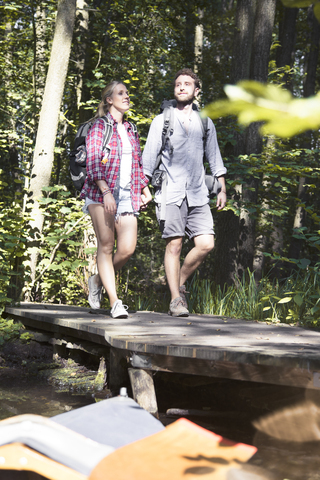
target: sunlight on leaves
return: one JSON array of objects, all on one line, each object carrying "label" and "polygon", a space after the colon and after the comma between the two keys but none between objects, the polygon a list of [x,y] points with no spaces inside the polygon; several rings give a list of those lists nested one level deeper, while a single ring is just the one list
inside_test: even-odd
[{"label": "sunlight on leaves", "polygon": [[261,134],[272,134],[284,138],[290,137],[297,134],[310,129],[317,129],[320,125],[320,94],[313,97],[297,99],[293,97],[289,91],[272,84],[265,85],[255,81],[243,81],[235,85],[226,85],[224,89],[228,98],[227,100],[221,100],[208,105],[203,111],[202,115],[214,118],[230,115],[236,115],[240,124],[247,125],[253,122],[265,122],[260,129]]}]

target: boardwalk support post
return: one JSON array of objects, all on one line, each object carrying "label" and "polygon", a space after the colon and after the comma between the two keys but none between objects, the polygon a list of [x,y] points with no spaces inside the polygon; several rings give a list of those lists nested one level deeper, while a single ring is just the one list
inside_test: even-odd
[{"label": "boardwalk support post", "polygon": [[115,391],[119,389],[128,385],[129,383],[127,363],[127,350],[118,349],[111,347],[110,350],[109,362],[108,381],[108,385],[111,390]]},{"label": "boardwalk support post", "polygon": [[156,397],[154,384],[153,380],[152,371],[140,369],[129,368],[128,371],[129,375],[134,399],[140,406],[153,415],[158,419],[158,409]]}]

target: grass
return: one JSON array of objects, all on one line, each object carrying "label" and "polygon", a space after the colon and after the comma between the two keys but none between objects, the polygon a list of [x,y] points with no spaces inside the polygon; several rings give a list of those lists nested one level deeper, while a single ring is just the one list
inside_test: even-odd
[{"label": "grass", "polygon": [[[216,285],[210,279],[200,279],[196,274],[187,284],[189,312],[193,313],[215,315],[278,323],[298,324],[307,326],[320,327],[320,272],[314,271],[299,270],[283,281],[271,280],[266,277],[256,284],[253,273],[249,272],[236,282],[233,286],[222,288]],[[169,292],[163,292],[156,294],[150,292],[148,296],[135,295],[135,306],[137,310],[162,311],[167,311],[169,303]]]}]

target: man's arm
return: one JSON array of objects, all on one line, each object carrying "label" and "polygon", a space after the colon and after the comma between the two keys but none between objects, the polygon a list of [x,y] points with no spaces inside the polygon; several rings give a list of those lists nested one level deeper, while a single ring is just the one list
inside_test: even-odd
[{"label": "man's arm", "polygon": [[220,182],[222,187],[220,192],[218,193],[217,198],[216,206],[218,207],[218,210],[220,210],[224,208],[226,204],[227,200],[226,188],[225,177],[223,176],[219,176],[218,178]]},{"label": "man's arm", "polygon": [[224,176],[226,174],[227,170],[224,165],[218,144],[215,126],[210,118],[208,118],[208,133],[206,143],[206,148],[205,150],[206,158],[209,164],[212,174],[218,177]]},{"label": "man's arm", "polygon": [[213,123],[211,119],[208,119],[208,135],[206,145],[206,157],[213,175],[217,176],[222,186],[221,190],[217,196],[217,200],[216,205],[219,211],[225,207],[227,199],[226,190],[225,175],[227,171],[224,165],[222,157],[220,151],[217,139],[216,130]]}]

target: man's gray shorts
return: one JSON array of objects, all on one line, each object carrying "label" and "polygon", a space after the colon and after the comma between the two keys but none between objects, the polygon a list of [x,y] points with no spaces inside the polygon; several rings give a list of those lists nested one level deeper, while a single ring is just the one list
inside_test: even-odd
[{"label": "man's gray shorts", "polygon": [[196,236],[201,235],[214,235],[213,224],[213,220],[209,205],[209,204],[197,207],[189,207],[185,198],[180,206],[172,204],[166,205],[166,221],[160,221],[160,205],[156,205],[156,214],[162,235],[162,238],[179,237],[184,237],[185,232],[190,239]]}]

